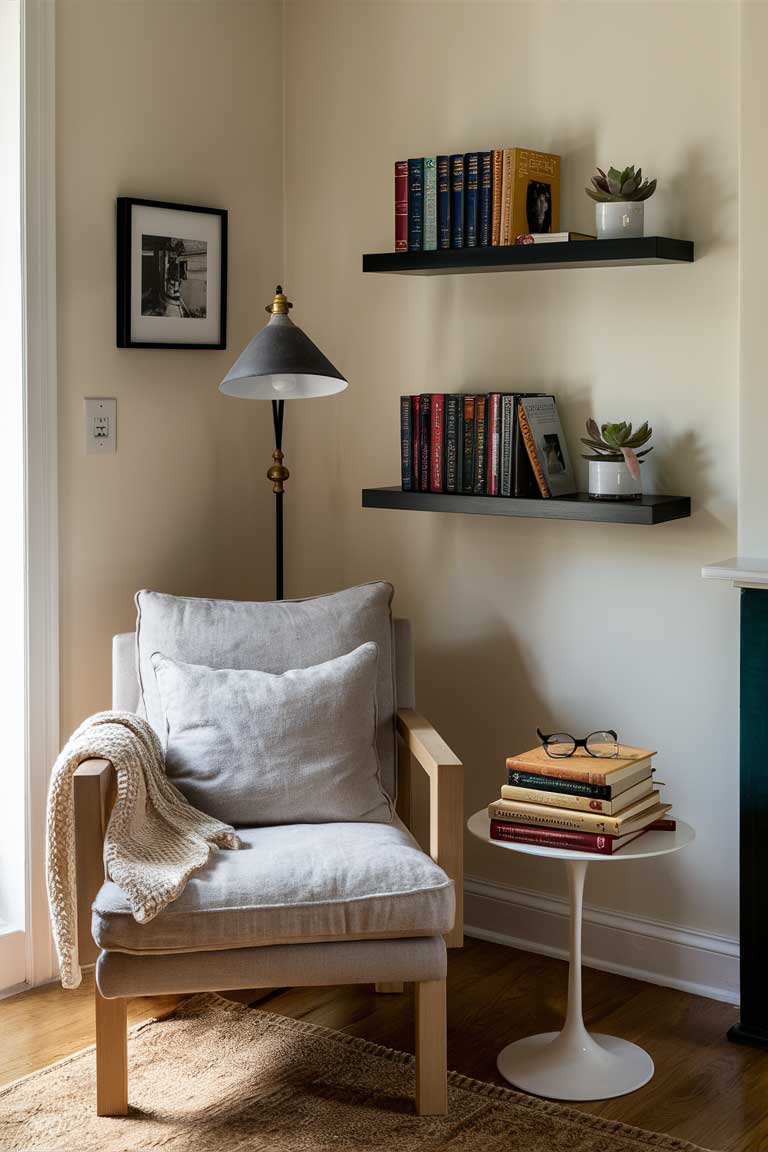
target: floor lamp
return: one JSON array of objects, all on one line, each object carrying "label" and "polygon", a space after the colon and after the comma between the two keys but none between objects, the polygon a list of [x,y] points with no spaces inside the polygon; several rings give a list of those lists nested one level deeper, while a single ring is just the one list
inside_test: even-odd
[{"label": "floor lamp", "polygon": [[347,388],[347,381],[304,333],[290,319],[288,313],[292,306],[278,284],[272,303],[265,308],[270,315],[269,322],[249,343],[220,385],[220,391],[230,396],[271,401],[275,439],[272,465],[267,472],[276,500],[276,555],[275,598],[282,601],[284,592],[283,531],[283,504],[284,486],[290,473],[283,463],[282,438],[285,400],[312,398],[335,394]]}]

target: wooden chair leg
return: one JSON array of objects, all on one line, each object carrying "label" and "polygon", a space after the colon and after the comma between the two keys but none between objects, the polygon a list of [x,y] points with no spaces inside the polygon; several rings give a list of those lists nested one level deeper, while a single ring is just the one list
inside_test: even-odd
[{"label": "wooden chair leg", "polygon": [[375,992],[381,994],[396,994],[403,993],[405,988],[404,982],[377,982],[375,985]]},{"label": "wooden chair leg", "polygon": [[446,980],[415,983],[416,1097],[416,1110],[419,1115],[444,1115],[447,1111],[447,1041]]},{"label": "wooden chair leg", "polygon": [[96,987],[95,995],[96,1047],[97,1116],[119,1116],[128,1114],[127,1022],[127,1000],[123,998],[111,999],[103,998]]}]

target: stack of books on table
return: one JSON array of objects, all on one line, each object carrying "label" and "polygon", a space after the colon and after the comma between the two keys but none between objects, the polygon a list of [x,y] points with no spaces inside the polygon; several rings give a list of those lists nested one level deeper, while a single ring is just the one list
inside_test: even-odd
[{"label": "stack of books on table", "polygon": [[490,837],[497,840],[610,855],[652,827],[673,828],[675,822],[665,818],[672,805],[661,803],[659,790],[654,787],[652,760],[655,752],[620,744],[618,758],[594,758],[584,753],[556,759],[548,756],[542,746],[507,759],[508,783],[502,787],[501,798],[489,805]]}]

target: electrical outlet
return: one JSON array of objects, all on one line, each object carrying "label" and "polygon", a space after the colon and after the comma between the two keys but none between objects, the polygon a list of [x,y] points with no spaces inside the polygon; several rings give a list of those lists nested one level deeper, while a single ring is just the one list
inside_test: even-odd
[{"label": "electrical outlet", "polygon": [[85,398],[85,422],[86,454],[113,454],[116,450],[116,400],[112,398]]}]

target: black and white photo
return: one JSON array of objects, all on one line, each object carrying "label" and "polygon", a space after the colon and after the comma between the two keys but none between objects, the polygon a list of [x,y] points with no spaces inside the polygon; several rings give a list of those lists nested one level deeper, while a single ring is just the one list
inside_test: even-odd
[{"label": "black and white photo", "polygon": [[117,227],[117,347],[226,348],[226,261],[227,213],[223,210],[119,197]]}]

